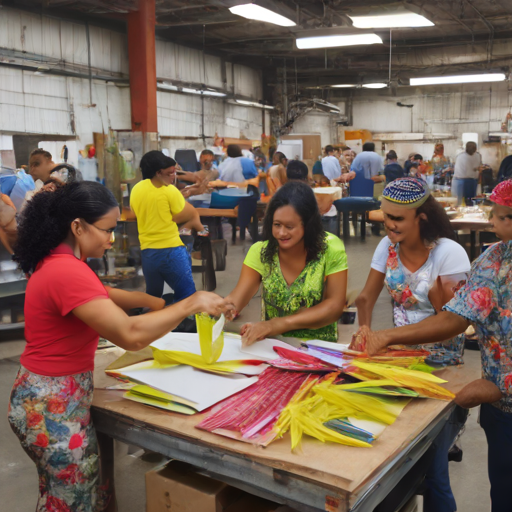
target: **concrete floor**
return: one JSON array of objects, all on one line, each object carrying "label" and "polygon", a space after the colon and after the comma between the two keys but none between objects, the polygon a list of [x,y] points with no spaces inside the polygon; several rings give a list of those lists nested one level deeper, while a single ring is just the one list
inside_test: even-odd
[{"label": "concrete floor", "polygon": [[[37,498],[37,477],[35,467],[22,449],[7,423],[6,414],[10,390],[18,368],[20,355],[24,346],[23,333],[18,331],[0,337],[0,412],[0,455],[0,511],[33,512]],[[461,463],[450,462],[450,476],[459,512],[480,512],[490,510],[489,489],[486,466],[487,451],[484,433],[477,423],[478,410],[473,410],[469,418],[461,442],[465,457]],[[141,457],[141,451],[129,454],[127,445],[116,443],[116,489],[120,512],[145,512],[145,491],[144,474],[163,460],[149,461]],[[365,242],[352,237],[346,246],[349,262],[349,289],[360,289],[364,286],[373,252],[380,238],[368,236]],[[217,273],[217,293],[224,296],[229,293],[236,284],[244,257],[250,245],[250,240],[245,242],[237,241],[237,245],[228,247],[227,271]],[[374,314],[374,329],[386,328],[392,325],[390,300],[385,289],[377,302]],[[260,319],[260,296],[257,295],[235,323],[227,328],[233,329],[245,322]],[[466,364],[477,370],[480,365],[479,352],[467,351],[465,358]],[[340,326],[340,340],[348,341],[356,327],[350,326]]]}]

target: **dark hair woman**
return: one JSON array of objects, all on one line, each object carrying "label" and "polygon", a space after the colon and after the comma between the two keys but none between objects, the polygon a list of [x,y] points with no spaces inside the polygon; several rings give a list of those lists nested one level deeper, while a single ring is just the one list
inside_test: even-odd
[{"label": "dark hair woman", "polygon": [[243,324],[241,331],[243,343],[247,345],[268,337],[284,336],[287,342],[297,345],[299,339],[318,339],[337,342],[337,321],[345,307],[347,278],[347,260],[343,243],[336,236],[324,232],[316,199],[310,187],[302,182],[292,181],[280,188],[269,203],[265,216],[263,230],[264,241],[255,243],[250,249],[245,259],[238,284],[226,299],[240,312],[246,306],[262,284],[263,322]]},{"label": "dark hair woman", "polygon": [[130,206],[136,216],[142,257],[142,266],[145,279],[147,293],[161,298],[165,282],[173,289],[175,303],[195,293],[195,286],[192,276],[191,260],[186,248],[179,236],[178,224],[195,230],[202,235],[206,234],[197,211],[192,205],[186,202],[182,194],[174,185],[176,174],[176,162],[159,151],[150,151],[142,157],[140,165],[144,179],[133,187],[130,197]]},{"label": "dark hair woman", "polygon": [[[414,178],[402,178],[393,181],[384,189],[381,206],[387,233],[375,251],[366,285],[356,301],[360,327],[360,334],[364,337],[370,328],[372,310],[385,283],[394,303],[394,324],[398,326],[417,322],[436,313],[453,297],[453,289],[470,271],[470,262],[464,249],[457,243],[447,214],[431,194],[426,184],[421,180]],[[462,364],[463,340],[458,337],[444,343],[422,347],[430,352],[429,360],[444,364]]]},{"label": "dark hair woman", "polygon": [[[215,294],[199,292],[176,305],[163,309],[163,301],[140,293],[117,290],[110,296],[98,278],[84,261],[90,257],[100,257],[111,247],[117,222],[120,212],[115,198],[105,187],[95,182],[81,182],[62,186],[56,190],[39,192],[27,205],[21,217],[14,258],[25,273],[29,274],[25,300],[25,336],[27,343],[21,358],[21,365],[12,390],[9,408],[9,422],[25,450],[37,466],[39,478],[39,496],[37,510],[76,510],[78,499],[83,512],[104,511],[110,496],[109,482],[101,481],[97,438],[91,421],[90,408],[92,400],[94,355],[100,335],[127,350],[139,350],[172,330],[188,315],[202,311],[218,316],[225,307],[225,301]],[[122,308],[146,306],[161,310],[147,315],[129,317]]]},{"label": "dark hair woman", "polygon": [[[350,348],[364,350],[367,336],[371,333],[371,319],[374,306],[385,283],[393,301],[394,323],[396,327],[414,324],[441,311],[442,307],[454,297],[454,290],[470,271],[470,262],[465,250],[454,239],[454,234],[445,211],[431,195],[427,186],[422,180],[414,178],[399,178],[387,185],[383,192],[381,206],[387,233],[378,246],[372,259],[371,268],[365,287],[356,300],[360,328]],[[454,510],[455,501],[448,483],[448,451],[463,423],[451,419],[440,434],[436,443],[433,462],[427,473],[425,502],[430,510]],[[429,352],[428,361],[439,364],[456,365],[463,363],[464,339],[463,334],[443,342],[417,346]]]}]

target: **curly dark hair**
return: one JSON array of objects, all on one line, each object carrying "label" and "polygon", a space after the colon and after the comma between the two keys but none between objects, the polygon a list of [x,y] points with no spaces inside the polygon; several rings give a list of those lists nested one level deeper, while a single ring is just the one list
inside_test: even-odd
[{"label": "curly dark hair", "polygon": [[420,219],[420,235],[423,241],[427,244],[431,244],[435,242],[440,238],[447,238],[452,240],[456,240],[456,235],[451,225],[450,220],[445,210],[433,196],[429,196],[425,202],[416,211],[416,215],[425,214],[427,218],[426,220]]},{"label": "curly dark hair", "polygon": [[39,262],[66,239],[70,230],[70,226],[74,219],[80,218],[92,225],[112,209],[119,206],[113,194],[105,187],[97,182],[83,181],[64,185],[53,192],[49,191],[43,191],[34,195],[21,214],[18,225],[18,236],[14,248],[14,259],[22,271],[29,274],[34,272]]},{"label": "curly dark hair", "polygon": [[306,262],[308,263],[319,258],[322,252],[326,250],[325,234],[316,198],[311,188],[306,183],[298,181],[291,181],[282,186],[275,194],[268,205],[263,224],[263,240],[268,241],[267,245],[262,252],[262,260],[266,263],[271,264],[275,255],[278,250],[278,243],[272,233],[273,220],[275,211],[280,208],[288,205],[294,208],[298,215],[301,217],[304,228],[304,244],[306,251]]},{"label": "curly dark hair", "polygon": [[158,171],[172,167],[176,166],[176,162],[174,159],[167,156],[160,151],[153,150],[144,154],[140,162],[140,168],[142,173],[143,179],[150,179],[154,177]]}]

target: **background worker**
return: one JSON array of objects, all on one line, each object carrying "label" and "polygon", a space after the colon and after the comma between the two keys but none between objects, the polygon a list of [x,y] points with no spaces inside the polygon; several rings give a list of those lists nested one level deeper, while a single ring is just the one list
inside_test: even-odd
[{"label": "background worker", "polygon": [[174,302],[177,302],[193,294],[196,290],[192,276],[191,259],[184,244],[180,238],[178,224],[185,228],[195,229],[199,234],[205,234],[199,215],[193,206],[186,202],[179,190],[173,185],[176,175],[176,162],[159,151],[150,151],[143,156],[140,163],[143,179],[132,188],[130,199],[130,205],[136,216],[142,257],[142,266],[146,284],[146,293],[161,298],[165,282],[174,290]]}]

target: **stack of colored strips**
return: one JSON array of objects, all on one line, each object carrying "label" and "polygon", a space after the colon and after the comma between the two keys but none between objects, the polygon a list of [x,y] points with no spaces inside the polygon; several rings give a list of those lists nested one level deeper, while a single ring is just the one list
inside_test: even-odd
[{"label": "stack of colored strips", "polygon": [[261,374],[257,383],[214,407],[211,414],[200,423],[197,428],[254,444],[266,446],[274,439],[276,434],[272,429],[280,414],[297,392],[308,382],[317,382],[316,378],[302,372],[291,372],[269,367],[265,372]]}]

